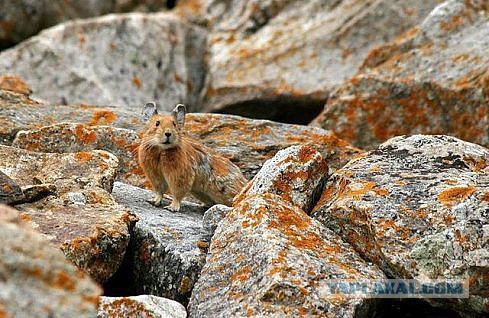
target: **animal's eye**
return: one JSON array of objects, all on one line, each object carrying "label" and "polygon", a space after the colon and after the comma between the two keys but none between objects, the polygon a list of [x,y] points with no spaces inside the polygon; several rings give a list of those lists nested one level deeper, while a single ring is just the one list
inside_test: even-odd
[{"label": "animal's eye", "polygon": [[157,127],[160,125],[160,121],[156,121],[155,124],[156,128]]},{"label": "animal's eye", "polygon": [[174,122],[172,122],[174,127],[176,127],[176,123]]}]

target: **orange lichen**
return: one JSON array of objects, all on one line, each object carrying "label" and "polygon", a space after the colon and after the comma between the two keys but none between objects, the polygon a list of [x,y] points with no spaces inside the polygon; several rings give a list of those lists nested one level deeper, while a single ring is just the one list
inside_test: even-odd
[{"label": "orange lichen", "polygon": [[134,76],[132,80],[133,85],[137,88],[139,88],[137,89],[141,88],[142,84],[141,80],[136,76]]},{"label": "orange lichen", "polygon": [[16,76],[5,75],[0,77],[0,89],[5,90],[7,90],[22,94],[30,94],[31,90],[25,81],[24,81],[20,78]]},{"label": "orange lichen", "polygon": [[464,21],[462,17],[460,16],[452,16],[450,20],[451,21],[441,21],[440,24],[440,28],[445,31],[449,32],[454,30],[463,25]]},{"label": "orange lichen", "polygon": [[451,207],[456,204],[460,203],[466,200],[476,191],[476,187],[472,186],[467,186],[465,187],[454,187],[446,189],[438,195],[438,200],[447,207]]},{"label": "orange lichen", "polygon": [[231,281],[235,281],[238,280],[242,282],[243,282],[248,279],[251,272],[249,266],[245,266],[243,267],[238,269],[231,277]]},{"label": "orange lichen", "polygon": [[92,155],[91,153],[87,152],[79,152],[75,154],[75,159],[81,162],[87,162],[91,160],[93,156]]},{"label": "orange lichen", "polygon": [[102,118],[103,120],[103,124],[107,125],[113,122],[117,119],[117,115],[114,112],[106,110],[103,110],[99,111],[95,111],[92,116],[90,123],[90,125],[99,125],[101,120]]},{"label": "orange lichen", "polygon": [[54,283],[56,287],[64,289],[68,291],[72,291],[75,290],[76,285],[74,280],[67,274],[63,272],[59,272],[56,276]]},{"label": "orange lichen", "polygon": [[88,129],[83,125],[77,125],[75,128],[75,135],[80,142],[85,143],[94,143],[97,139],[97,135],[95,131],[91,131]]},{"label": "orange lichen", "polygon": [[185,276],[183,276],[180,282],[180,284],[179,289],[180,293],[188,293],[191,289],[191,281],[189,277]]},{"label": "orange lichen", "polygon": [[478,198],[482,201],[489,202],[489,192],[487,192],[483,194]]}]

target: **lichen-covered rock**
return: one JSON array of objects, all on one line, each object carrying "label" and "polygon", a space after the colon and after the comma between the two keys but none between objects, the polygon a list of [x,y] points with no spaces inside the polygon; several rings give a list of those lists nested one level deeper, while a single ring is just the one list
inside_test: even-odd
[{"label": "lichen-covered rock", "polygon": [[1,76],[0,77],[0,90],[6,90],[22,94],[30,94],[31,90],[27,84],[21,79],[15,76],[3,75]]},{"label": "lichen-covered rock", "polygon": [[140,187],[144,186],[145,180],[144,175],[137,162],[135,156],[139,142],[139,137],[135,131],[107,126],[95,126],[82,124],[62,123],[31,130],[18,132],[11,146],[38,152],[48,152],[69,153],[85,151],[89,151],[97,149],[105,150],[117,156],[119,160],[119,170],[117,175],[120,180]]},{"label": "lichen-covered rock", "polygon": [[203,225],[204,230],[206,230],[209,237],[211,238],[215,231],[220,221],[222,221],[227,213],[231,210],[231,207],[226,206],[221,204],[217,204],[208,209],[204,214],[202,219]]},{"label": "lichen-covered rock", "polygon": [[391,139],[363,157],[352,161],[331,176],[319,202],[314,209],[313,216],[346,240],[365,258],[375,263],[391,276],[404,278],[457,279],[469,279],[471,298],[443,303],[463,313],[470,314],[488,312],[489,294],[487,287],[489,227],[489,149],[448,136],[431,136],[415,135],[410,137],[398,137]]},{"label": "lichen-covered rock", "polygon": [[110,194],[119,163],[116,157],[104,151],[83,152],[68,154],[37,153],[6,146],[0,146],[0,169],[20,186],[39,185],[52,185],[55,189],[54,193],[34,202],[17,205],[24,218],[30,221],[33,227],[48,237],[53,244],[59,246],[69,260],[92,276],[95,280],[102,282],[111,277],[118,269],[122,261],[129,242],[129,230],[137,219],[128,210],[114,201]]},{"label": "lichen-covered rock", "polygon": [[218,226],[212,240],[206,264],[193,291],[189,306],[190,317],[296,317],[300,316],[317,317],[367,317],[373,303],[371,300],[336,298],[322,293],[327,279],[383,279],[383,274],[379,269],[365,262],[345,243],[336,234],[308,216],[304,211],[285,202],[280,197],[270,194],[259,194],[244,199],[232,209]]},{"label": "lichen-covered rock", "polygon": [[29,84],[33,91],[33,95],[58,104],[75,103],[115,105],[129,109],[138,108],[150,99],[159,101],[164,109],[171,110],[176,102],[186,103],[195,108],[197,104],[197,98],[203,83],[203,63],[206,34],[205,30],[183,22],[169,13],[158,13],[152,14],[133,13],[121,15],[111,15],[84,20],[69,22],[48,29],[13,48],[0,52],[0,73],[20,76]]},{"label": "lichen-covered rock", "polygon": [[207,26],[211,31],[209,38],[209,64],[203,103],[204,111],[215,111],[295,123],[308,123],[321,109],[331,89],[355,74],[370,49],[392,38],[418,23],[437,4],[438,0],[374,0],[325,1],[321,0],[304,1],[300,0],[274,1],[253,0],[249,1],[231,0],[183,0],[177,7],[179,15]]},{"label": "lichen-covered rock", "polygon": [[332,94],[329,99],[322,114],[313,123],[332,130],[340,137],[361,148],[372,148],[391,137],[407,134],[439,134],[452,135],[465,140],[489,146],[489,54],[489,7],[487,1],[463,0],[450,0],[440,5],[428,16],[424,22],[401,38],[372,51],[364,62],[363,70],[355,77]]},{"label": "lichen-covered rock", "polygon": [[0,317],[27,317],[38,318],[51,317],[55,318],[70,317],[91,318],[95,316],[97,311],[98,298],[102,291],[90,278],[67,261],[59,250],[51,246],[47,240],[24,223],[18,212],[8,207],[0,205],[0,240],[2,244],[0,251]]},{"label": "lichen-covered rock", "polygon": [[17,43],[35,34],[43,29],[67,20],[91,17],[106,14],[112,12],[129,11],[134,9],[139,10],[149,10],[154,11],[162,8],[166,8],[167,0],[88,0],[83,1],[73,0],[17,0],[13,1],[9,0],[0,0],[0,48]]},{"label": "lichen-covered rock", "polygon": [[184,306],[175,301],[151,295],[139,295],[141,296],[123,297],[100,297],[99,302],[98,318],[123,318],[127,317],[134,318],[186,318],[187,314]]},{"label": "lichen-covered rock", "polygon": [[[132,270],[134,289],[139,293],[152,294],[180,301],[185,304],[205,262],[206,249],[209,243],[205,242],[207,237],[206,232],[202,227],[202,215],[206,208],[185,201],[179,213],[174,213],[167,209],[154,206],[148,202],[153,200],[153,196],[150,191],[121,183],[115,182],[113,191],[113,195],[116,201],[125,206],[135,213],[139,220],[131,231],[131,253],[130,262],[133,266]],[[164,204],[169,205],[171,200],[164,200]]]},{"label": "lichen-covered rock", "polygon": [[322,190],[323,182],[327,176],[328,171],[328,167],[326,162],[318,151],[308,146],[292,146],[279,152],[265,163],[262,168],[254,178],[240,194],[235,198],[235,202],[254,195],[270,193],[281,197],[284,201],[305,211],[310,211],[314,200],[317,199],[318,190]]},{"label": "lichen-covered rock", "polygon": [[38,101],[31,98],[27,95],[0,89],[0,144],[5,144],[10,145],[14,139],[18,131],[23,130],[36,129],[54,124],[63,122],[80,123],[90,125],[109,125],[121,128],[130,128],[139,127],[139,112],[112,107],[87,105],[56,105]]},{"label": "lichen-covered rock", "polygon": [[[280,152],[265,164],[263,170],[240,195],[233,207],[218,225],[211,242],[208,258],[197,283],[194,288],[188,308],[191,317],[241,317],[245,316],[270,317],[300,316],[329,317],[366,317],[374,304],[372,300],[350,299],[328,295],[324,290],[327,279],[383,279],[385,275],[375,266],[364,262],[355,251],[338,236],[307,215],[299,206],[307,206],[312,199],[315,188],[320,188],[320,181],[327,172],[327,167],[318,152],[305,146],[289,148]],[[271,185],[278,182],[288,186],[275,188]],[[271,181],[264,181],[266,175]],[[307,187],[309,191],[301,191]]]},{"label": "lichen-covered rock", "polygon": [[9,204],[20,201],[24,196],[22,190],[18,184],[13,181],[10,177],[5,174],[0,170],[0,203]]}]

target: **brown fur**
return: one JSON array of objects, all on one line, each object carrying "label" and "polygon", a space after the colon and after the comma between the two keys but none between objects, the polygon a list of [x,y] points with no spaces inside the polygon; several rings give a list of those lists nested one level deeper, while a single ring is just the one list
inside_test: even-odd
[{"label": "brown fur", "polygon": [[150,181],[156,194],[155,204],[160,206],[163,193],[168,191],[173,198],[170,208],[175,211],[179,211],[181,201],[187,194],[191,194],[207,205],[220,204],[231,205],[234,197],[245,185],[246,181],[238,167],[226,158],[186,135],[183,129],[183,123],[177,122],[176,111],[173,116],[156,114],[151,117],[144,132],[141,145],[138,150],[138,160],[145,174]]}]

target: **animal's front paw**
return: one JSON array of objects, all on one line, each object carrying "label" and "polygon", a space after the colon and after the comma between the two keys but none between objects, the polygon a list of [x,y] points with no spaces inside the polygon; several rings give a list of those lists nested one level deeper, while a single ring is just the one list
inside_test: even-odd
[{"label": "animal's front paw", "polygon": [[178,212],[180,209],[180,203],[176,202],[173,201],[171,204],[165,207],[166,208],[172,211],[173,212]]},{"label": "animal's front paw", "polygon": [[162,196],[160,195],[156,195],[153,201],[149,202],[153,205],[157,207],[161,206],[162,200]]}]

